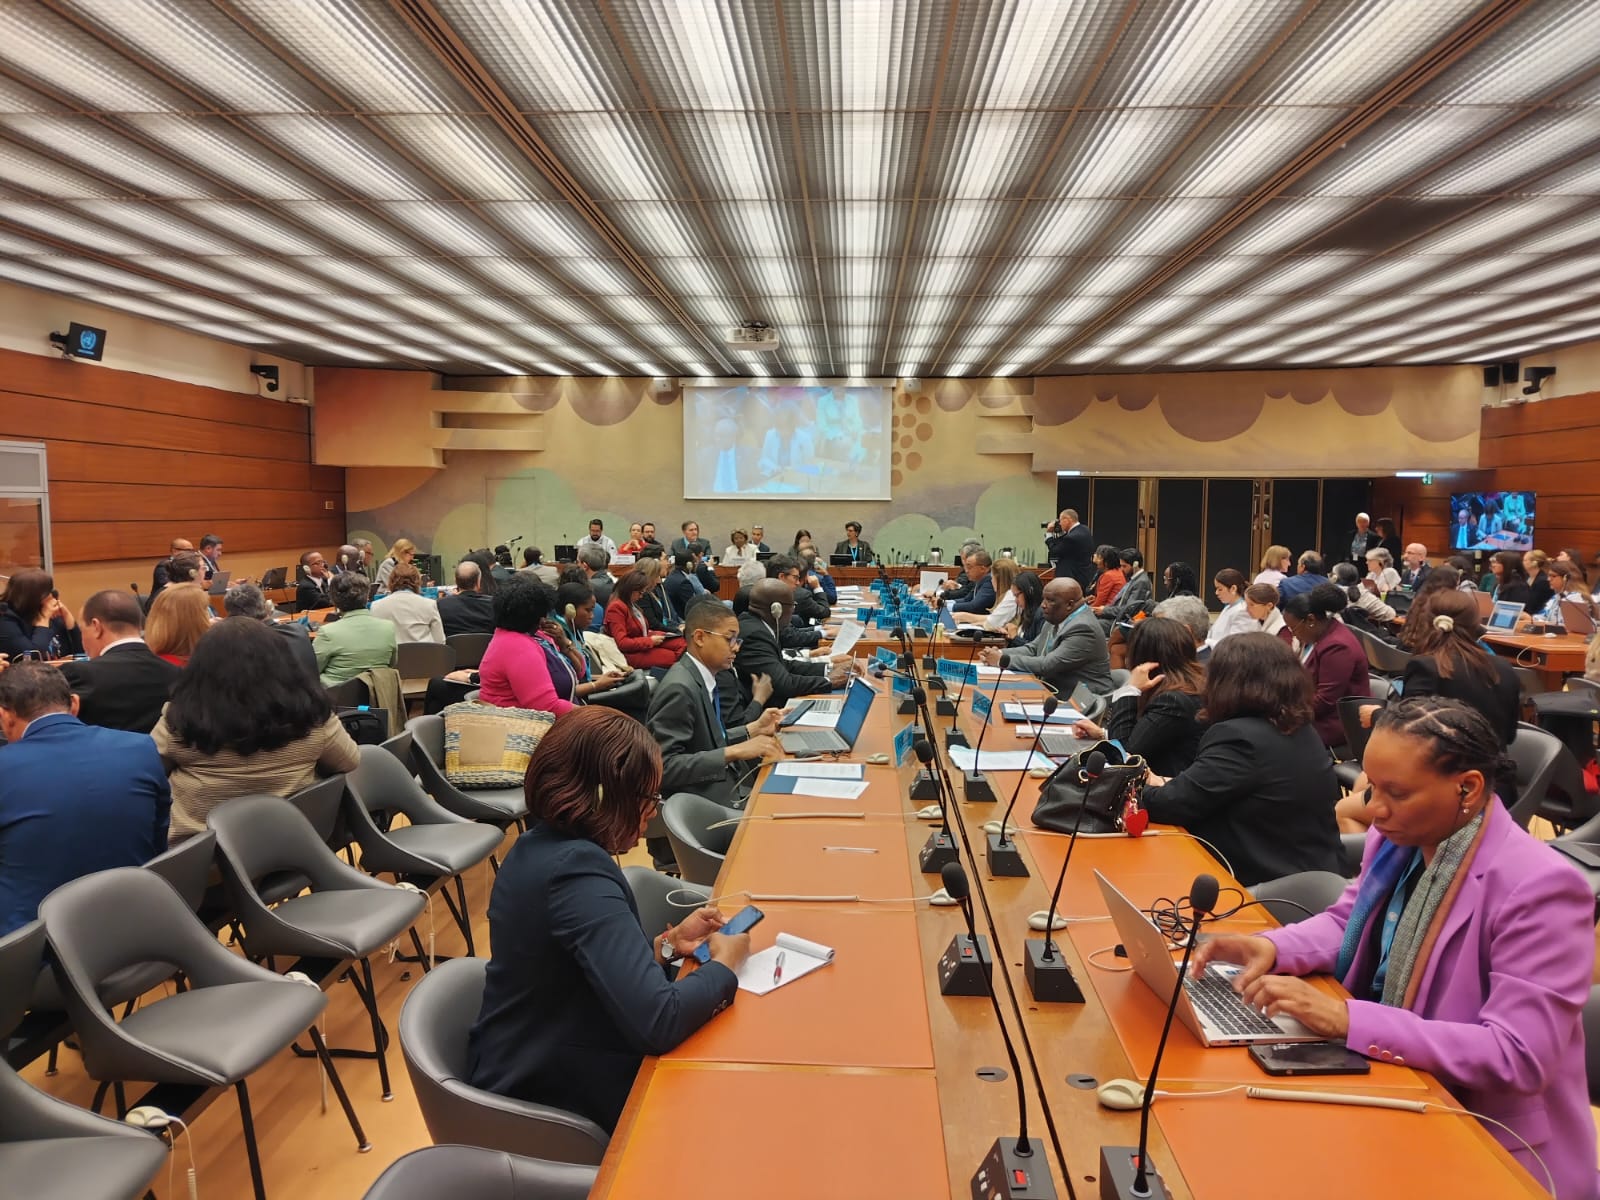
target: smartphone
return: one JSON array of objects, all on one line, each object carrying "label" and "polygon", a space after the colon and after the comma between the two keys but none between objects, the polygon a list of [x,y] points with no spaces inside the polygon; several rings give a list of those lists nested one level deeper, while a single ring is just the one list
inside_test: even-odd
[{"label": "smartphone", "polygon": [[[753,905],[749,905],[729,919],[718,932],[730,935],[747,932],[763,919],[765,914]],[[704,964],[710,962],[710,949],[708,941],[701,944],[694,952],[694,956],[699,963]]]},{"label": "smartphone", "polygon": [[1367,1058],[1350,1050],[1340,1041],[1313,1042],[1258,1043],[1249,1047],[1250,1055],[1266,1074],[1277,1076],[1334,1075],[1368,1074],[1371,1065]]}]

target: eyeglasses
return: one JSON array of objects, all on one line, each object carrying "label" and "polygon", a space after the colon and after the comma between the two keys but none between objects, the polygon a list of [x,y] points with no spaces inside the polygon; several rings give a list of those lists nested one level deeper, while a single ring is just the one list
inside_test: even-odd
[{"label": "eyeglasses", "polygon": [[730,647],[735,649],[741,645],[743,640],[741,635],[712,630],[703,630],[709,635],[723,638],[727,640]]},{"label": "eyeglasses", "polygon": [[659,811],[663,802],[664,798],[660,791],[644,797],[645,802],[644,817],[654,817]]}]

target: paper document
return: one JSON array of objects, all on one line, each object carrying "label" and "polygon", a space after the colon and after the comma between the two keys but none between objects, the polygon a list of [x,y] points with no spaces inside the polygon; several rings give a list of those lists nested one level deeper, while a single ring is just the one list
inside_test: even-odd
[{"label": "paper document", "polygon": [[1024,673],[983,665],[976,665],[976,674],[978,678],[993,680],[1002,676],[1007,679],[1020,679],[1025,677]]},{"label": "paper document", "polygon": [[865,631],[865,625],[859,622],[851,620],[846,620],[841,625],[833,643],[830,653],[832,655],[848,654],[859,640]]},{"label": "paper document", "polygon": [[948,577],[944,571],[921,570],[919,574],[919,590],[923,592],[937,592]]},{"label": "paper document", "polygon": [[[995,751],[984,749],[978,759],[978,766],[984,771],[1021,771],[1036,767],[1053,770],[1056,764],[1046,756],[1028,751]],[[975,750],[969,747],[948,747],[947,753],[952,765],[963,771],[974,771]]]},{"label": "paper document", "polygon": [[792,982],[833,961],[835,952],[832,948],[785,933],[779,933],[773,947],[752,954],[738,972],[738,988],[762,996]]},{"label": "paper document", "polygon": [[1083,714],[1074,709],[1066,708],[1058,708],[1046,722],[1044,716],[1043,704],[1020,704],[1007,702],[1002,704],[1002,714],[1007,721],[1023,721],[1044,722],[1051,725],[1071,725],[1083,720]]},{"label": "paper document", "polygon": [[783,777],[770,777],[767,785],[762,791],[800,796],[857,801],[869,786],[865,780],[847,780]]},{"label": "paper document", "polygon": [[774,768],[773,774],[780,776],[821,779],[840,779],[859,780],[864,778],[864,764],[854,763],[820,763],[780,762]]}]

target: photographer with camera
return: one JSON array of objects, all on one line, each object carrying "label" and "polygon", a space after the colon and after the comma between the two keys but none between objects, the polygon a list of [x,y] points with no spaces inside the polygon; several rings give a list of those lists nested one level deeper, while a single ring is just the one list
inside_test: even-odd
[{"label": "photographer with camera", "polygon": [[1040,527],[1045,530],[1047,554],[1055,569],[1057,578],[1074,578],[1086,592],[1092,587],[1095,574],[1094,554],[1095,542],[1090,528],[1079,521],[1077,512],[1070,508],[1062,510],[1055,522]]}]

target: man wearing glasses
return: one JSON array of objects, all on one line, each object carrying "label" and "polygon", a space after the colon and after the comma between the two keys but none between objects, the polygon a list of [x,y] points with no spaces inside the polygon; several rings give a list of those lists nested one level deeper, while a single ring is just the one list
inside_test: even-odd
[{"label": "man wearing glasses", "polygon": [[[685,652],[667,672],[652,693],[645,723],[661,746],[663,762],[661,793],[691,792],[732,808],[742,807],[749,783],[762,761],[783,756],[775,734],[780,716],[777,709],[759,710],[763,696],[751,708],[759,714],[745,724],[729,728],[724,725],[721,688],[737,686],[730,671],[741,640],[737,618],[721,602],[708,598],[694,601],[684,619]],[[659,870],[672,860],[670,845],[663,839],[648,839]]]}]

